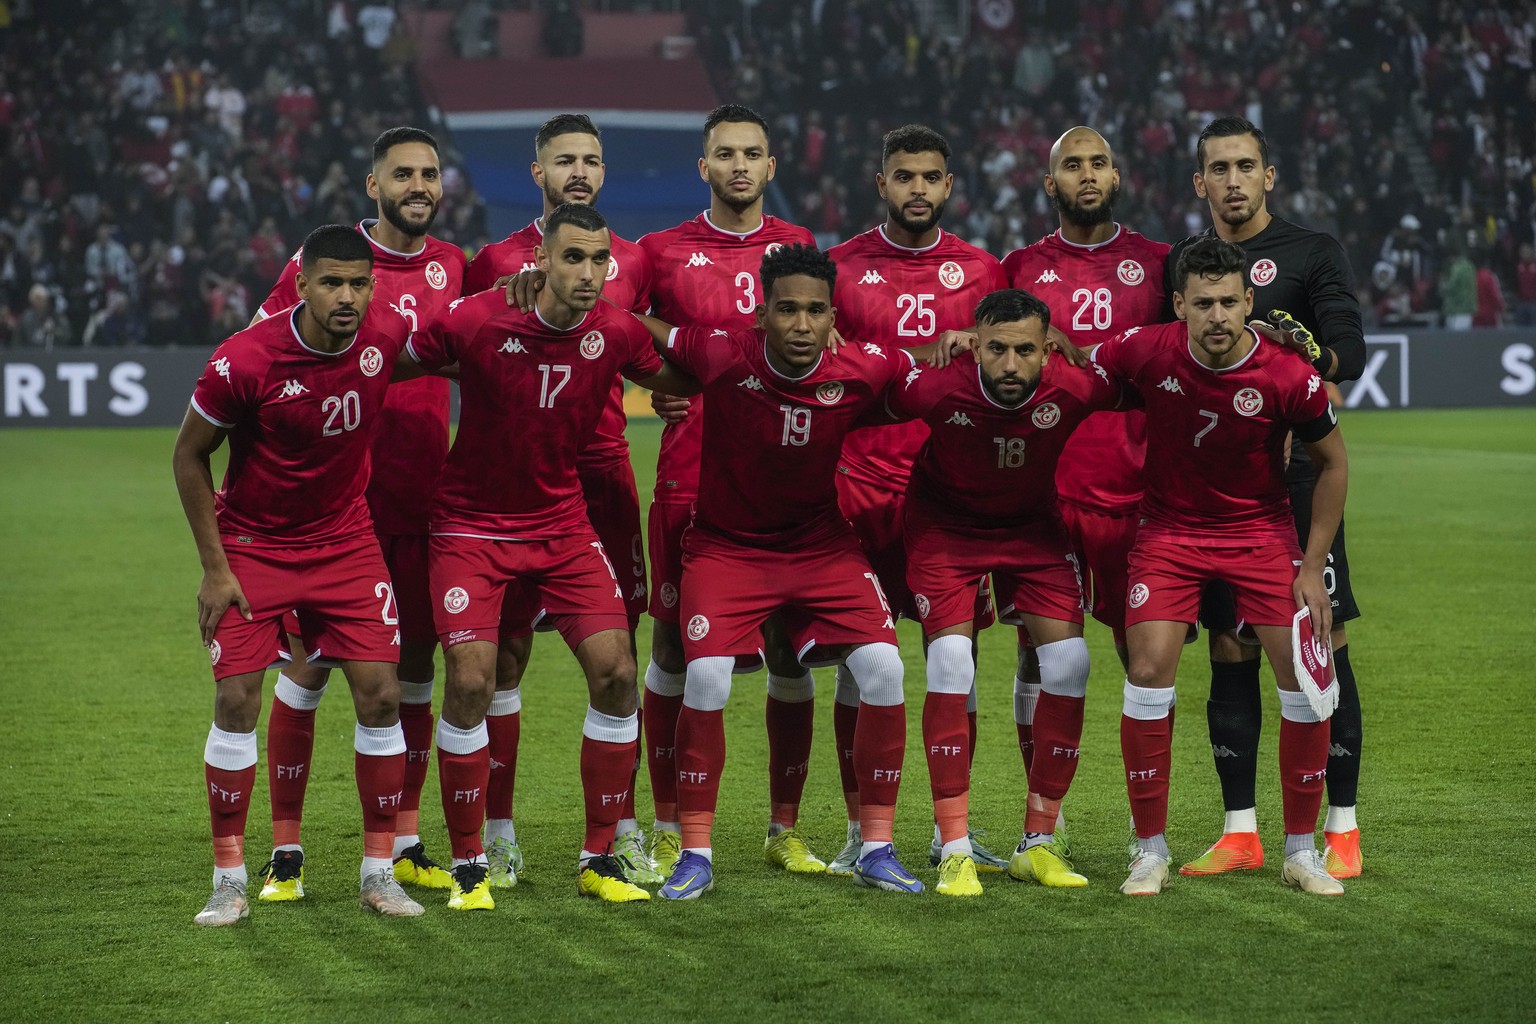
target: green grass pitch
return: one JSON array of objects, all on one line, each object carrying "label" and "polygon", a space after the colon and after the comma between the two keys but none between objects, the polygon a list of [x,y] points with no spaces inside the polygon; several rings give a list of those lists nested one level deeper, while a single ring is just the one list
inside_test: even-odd
[{"label": "green grass pitch", "polygon": [[[1158,900],[1121,898],[1126,814],[1118,741],[1121,676],[1102,627],[1088,627],[1094,662],[1081,767],[1066,806],[1089,889],[1051,892],[991,874],[979,901],[861,891],[844,879],[794,879],[767,868],[760,853],[767,812],[762,677],[738,677],[728,715],[729,756],[717,831],[718,889],[697,903],[606,906],[577,898],[572,869],[582,818],[576,763],[585,687],[557,637],[541,634],[527,679],[516,813],[529,876],[489,914],[452,914],[430,893],[424,919],[386,922],[356,906],[359,817],[351,775],[352,710],[339,677],[320,713],[306,827],[308,897],[297,905],[257,905],[241,927],[208,931],[191,925],[208,892],[211,857],[200,758],[211,713],[211,680],[194,625],[198,562],[170,480],[171,430],[0,432],[0,693],[0,949],[0,1018],[43,1021],[381,1021],[513,1019],[790,1020],[1529,1020],[1536,992],[1536,830],[1531,607],[1536,589],[1536,410],[1349,414],[1351,556],[1365,618],[1350,628],[1368,723],[1360,809],[1367,871],[1340,900],[1309,899],[1279,885],[1279,795],[1273,767],[1277,703],[1269,697],[1259,812],[1271,861],[1252,876],[1173,880]],[[1010,708],[1011,640],[995,630],[982,637],[981,732],[974,772],[973,821],[999,850],[1017,840],[1024,797]],[[1220,831],[1220,807],[1201,714],[1207,675],[1202,644],[1184,656],[1169,835],[1177,862],[1197,853]],[[903,625],[910,729],[896,843],[929,884],[930,801],[919,731],[924,676],[915,631]],[[817,734],[801,824],[827,858],[842,841],[842,808],[832,750],[830,675],[818,671]],[[270,834],[263,765],[247,831],[250,868],[264,861]],[[445,847],[433,770],[422,811],[429,851]],[[632,428],[636,465],[653,466],[657,428]],[[648,820],[650,790],[641,773],[641,820]]]}]

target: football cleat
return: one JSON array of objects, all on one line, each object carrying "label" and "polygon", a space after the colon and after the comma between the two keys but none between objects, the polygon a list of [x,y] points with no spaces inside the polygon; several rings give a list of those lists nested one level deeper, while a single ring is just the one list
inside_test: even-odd
[{"label": "football cleat", "polygon": [[695,899],[713,888],[712,862],[707,858],[694,852],[683,852],[671,874],[659,891],[663,899],[682,900]]},{"label": "football cleat", "polygon": [[1342,884],[1328,872],[1323,855],[1314,849],[1299,851],[1287,857],[1282,868],[1281,879],[1284,884],[1310,894],[1329,896],[1343,895],[1345,890]]},{"label": "football cleat", "polygon": [[517,884],[519,873],[524,870],[523,856],[519,846],[501,837],[495,838],[486,850],[488,865],[487,882],[493,888],[511,888]]},{"label": "football cleat", "polygon": [[1071,837],[1067,830],[1063,821],[1059,820],[1057,826],[1053,834],[1051,846],[1056,854],[1064,860],[1071,861],[1073,854],[1073,845]]},{"label": "football cleat", "polygon": [[396,880],[404,884],[409,884],[427,888],[448,889],[453,887],[454,881],[449,872],[426,856],[423,843],[418,842],[393,859],[393,874]]},{"label": "football cleat", "polygon": [[451,910],[493,910],[495,906],[488,880],[488,866],[474,861],[455,866],[449,873],[452,883],[448,905]]},{"label": "football cleat", "polygon": [[808,874],[818,874],[827,872],[827,864],[813,854],[801,835],[795,829],[788,829],[765,839],[765,861],[772,866],[780,867],[791,873]]},{"label": "football cleat", "polygon": [[424,908],[405,893],[390,869],[380,869],[363,880],[360,889],[360,903],[363,908],[385,916],[400,917],[422,916]]},{"label": "football cleat", "polygon": [[245,885],[226,875],[214,890],[203,910],[195,916],[194,921],[196,925],[212,927],[231,925],[250,915]]},{"label": "football cleat", "polygon": [[936,889],[939,894],[960,897],[969,897],[980,896],[984,890],[977,877],[977,868],[973,858],[961,853],[954,853],[942,859],[938,868],[939,878]]},{"label": "football cleat", "polygon": [[1169,859],[1149,851],[1141,850],[1131,865],[1127,879],[1120,885],[1120,893],[1131,896],[1154,896],[1159,894],[1168,878]]},{"label": "football cleat", "polygon": [[861,826],[856,822],[849,822],[847,829],[847,840],[845,845],[827,866],[827,873],[831,875],[851,877],[854,873],[854,865],[862,850]]},{"label": "football cleat", "polygon": [[1238,870],[1256,870],[1264,865],[1264,853],[1258,832],[1232,832],[1225,834],[1203,854],[1180,868],[1180,874],[1191,876],[1213,875]]},{"label": "football cleat", "polygon": [[594,897],[605,902],[620,903],[648,901],[651,897],[649,892],[630,881],[625,875],[623,866],[615,856],[605,855],[592,858],[579,869],[578,888],[581,895]]},{"label": "football cleat", "polygon": [[263,887],[257,898],[263,901],[274,902],[295,901],[304,898],[303,880],[303,852],[298,850],[274,851],[272,860],[256,872],[265,878]]},{"label": "football cleat", "polygon": [[678,832],[655,828],[648,836],[646,846],[646,853],[658,875],[664,878],[670,875],[681,855],[681,837]]},{"label": "football cleat", "polygon": [[912,875],[900,864],[892,844],[887,843],[858,858],[853,866],[853,875],[856,884],[896,892],[916,894],[924,891],[923,883]]},{"label": "football cleat", "polygon": [[655,885],[661,883],[664,879],[646,851],[645,835],[637,829],[615,837],[613,845],[613,856],[618,862],[625,878],[636,885]]},{"label": "football cleat", "polygon": [[[979,842],[979,838],[985,836],[985,832],[981,830],[970,830],[968,836],[972,849],[972,857],[977,871],[983,873],[994,873],[1006,871],[1009,861],[991,851]],[[942,859],[942,844],[937,835],[930,844],[929,861],[931,866],[939,867]]]},{"label": "football cleat", "polygon": [[1325,863],[1329,874],[1336,879],[1353,878],[1361,874],[1363,862],[1360,850],[1360,832],[1358,828],[1342,832],[1325,832]]},{"label": "football cleat", "polygon": [[1074,871],[1071,861],[1060,855],[1053,844],[1043,844],[1026,848],[1021,844],[1009,861],[1008,874],[1019,881],[1036,881],[1045,887],[1075,888],[1087,886],[1088,882],[1086,877]]}]

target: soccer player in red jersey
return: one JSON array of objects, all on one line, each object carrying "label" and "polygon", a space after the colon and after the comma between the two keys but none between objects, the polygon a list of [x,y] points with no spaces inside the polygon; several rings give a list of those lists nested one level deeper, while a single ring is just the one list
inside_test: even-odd
[{"label": "soccer player in red jersey", "polygon": [[[536,269],[535,249],[543,240],[543,221],[557,206],[567,202],[596,206],[604,181],[605,170],[599,130],[586,115],[566,113],[549,118],[536,133],[532,178],[543,194],[543,215],[502,241],[486,245],[470,263],[465,276],[465,295],[483,291],[509,276]],[[632,634],[647,605],[647,595],[638,495],[626,439],[623,379],[617,375],[595,436],[581,452],[577,468],[592,525],[620,576]],[[526,606],[536,595],[527,592],[509,597],[496,691],[486,720],[492,761],[485,836],[492,887],[512,886],[524,862],[512,818],[521,707],[520,682],[531,650],[532,622],[539,609]],[[604,298],[622,309],[644,312],[651,302],[648,258],[638,245],[612,234]],[[632,805],[620,820],[614,851],[634,882],[657,883],[662,878],[649,863]]]},{"label": "soccer player in red jersey", "polygon": [[578,863],[579,892],[613,903],[649,899],[649,893],[626,880],[610,850],[637,756],[636,678],[621,584],[588,519],[576,468],[578,452],[591,440],[618,372],[644,386],[676,392],[692,382],[660,361],[645,327],[631,314],[599,301],[610,250],[605,219],[590,206],[567,203],[550,213],[536,259],[547,280],[530,313],[508,308],[501,291],[484,292],[456,303],[445,318],[422,329],[407,346],[408,356],[432,373],[458,366],[462,407],[460,425],[433,502],[430,570],[435,619],[447,666],[446,697],[437,731],[440,779],[453,857],[451,909],[493,909],[482,835],[491,760],[485,718],[494,694],[504,595],[509,585],[537,586],[540,609],[555,623],[586,674],[590,700],[582,732],[581,775],[586,811],[586,831]]},{"label": "soccer player in red jersey", "polygon": [[[430,759],[436,639],[427,582],[428,503],[448,450],[449,383],[442,378],[423,378],[399,382],[389,390],[373,436],[367,498],[375,530],[394,584],[401,635],[399,657],[400,713],[407,746],[406,777],[393,853],[395,877],[404,882],[437,889],[452,885],[447,873],[427,856],[419,832],[419,805]],[[413,330],[442,316],[461,292],[466,260],[459,247],[428,235],[443,195],[439,157],[434,136],[416,127],[394,127],[375,139],[366,192],[377,202],[378,218],[357,225],[372,251],[376,283],[372,316],[404,317]],[[328,669],[307,662],[301,637],[291,636],[292,661],[279,675],[273,697],[267,739],[274,850],[260,898],[272,902],[301,898],[299,875],[303,865],[300,826],[313,752],[315,713],[325,691]],[[277,316],[300,300],[295,286],[303,250],[289,263],[258,312],[257,319]]]},{"label": "soccer player in red jersey", "polygon": [[[1255,629],[1276,677],[1282,713],[1279,754],[1286,839],[1282,881],[1312,894],[1338,895],[1344,887],[1330,876],[1314,842],[1329,752],[1329,723],[1300,690],[1293,661],[1290,624],[1298,607],[1307,607],[1318,635],[1326,635],[1333,620],[1324,574],[1330,545],[1343,513],[1348,474],[1345,448],[1321,378],[1302,356],[1244,326],[1253,304],[1246,257],[1240,247],[1216,238],[1203,238],[1183,248],[1172,278],[1174,310],[1184,322],[1136,328],[1099,346],[1095,358],[1112,376],[1134,385],[1145,401],[1148,438],[1141,517],[1130,562],[1126,620],[1129,666],[1124,695],[1121,739],[1139,851],[1121,891],[1129,895],[1155,895],[1168,879],[1167,814],[1175,675],[1188,626],[1196,620],[1203,585],[1222,579],[1232,589],[1239,615]],[[1286,449],[1291,433],[1304,444],[1319,470],[1306,549],[1299,549],[1285,479]]]},{"label": "soccer player in red jersey", "polygon": [[[811,232],[763,213],[763,194],[776,169],[763,117],[745,106],[725,104],[706,116],[699,172],[713,193],[709,209],[694,219],[639,239],[652,268],[651,313],[669,324],[739,330],[753,329],[764,291],[758,275],[763,256],[787,244],[814,244]],[[658,872],[670,873],[680,854],[674,732],[685,694],[685,652],[679,621],[682,550],[680,541],[699,489],[704,404],[696,397],[686,419],[665,426],[658,459],[656,487],[647,525],[652,579],[649,610],[653,619],[652,654],[645,676],[646,757],[656,809],[648,853]],[[774,623],[770,621],[764,651],[768,672],[766,716],[769,750],[770,819],[764,853],[769,862],[795,872],[814,873],[826,870],[795,829],[811,746],[814,689],[811,674],[795,660]]]},{"label": "soccer player in red jersey", "polygon": [[[197,384],[172,457],[177,486],[204,568],[198,599],[201,639],[208,645],[216,683],[214,720],[205,749],[205,771],[215,853],[214,892],[195,923],[227,926],[249,915],[242,847],[257,757],[256,730],[264,671],[279,655],[285,614],[297,610],[299,628],[312,657],[340,664],[352,690],[357,717],[355,770],[363,812],[362,905],[389,916],[418,916],[423,909],[403,892],[392,875],[391,854],[405,768],[406,745],[399,719],[396,669],[400,640],[395,600],[365,502],[371,436],[377,428],[394,364],[408,337],[408,325],[393,314],[365,319],[374,287],[371,246],[351,228],[328,224],[307,236],[297,280],[298,306],[234,335],[216,350]],[[231,453],[223,487],[215,494],[208,458],[228,437]]]},{"label": "soccer player in red jersey", "polygon": [[857,419],[914,363],[905,353],[877,345],[853,345],[834,359],[823,354],[833,325],[834,262],[812,246],[777,247],[761,260],[762,301],[753,330],[677,328],[645,318],[667,358],[702,381],[709,412],[685,421],[701,428],[698,501],[684,538],[680,617],[685,624],[686,684],[676,735],[677,780],[683,852],[660,894],[667,899],[694,899],[713,887],[711,835],[725,753],[723,713],[736,660],[760,651],[759,629],[776,613],[800,665],[845,662],[860,686],[862,699],[854,757],[859,786],[864,850],[853,871],[859,884],[916,893],[923,885],[900,865],[890,841],[906,735],[902,672],[890,607],[836,501],[836,466],[843,440]]},{"label": "soccer player in red jersey", "polygon": [[[888,212],[883,223],[829,250],[839,269],[835,298],[838,332],[866,342],[914,347],[932,343],[946,330],[969,327],[978,301],[1006,284],[997,258],[945,231],[939,225],[954,181],[947,164],[952,151],[942,135],[915,123],[895,129],[884,136],[881,168],[874,181]],[[855,530],[895,612],[915,620],[918,616],[906,585],[906,561],[902,533],[902,505],[912,463],[929,431],[923,422],[864,427],[849,435],[838,469],[839,504]],[[848,875],[863,843],[858,830],[857,786],[850,759],[860,696],[845,668],[838,673],[834,726],[848,818],[847,843],[827,869],[834,874]],[[977,868],[1000,871],[1008,863],[976,843],[973,848]],[[929,858],[938,866],[940,835],[936,826]],[[972,750],[975,736],[975,693],[969,696]]]},{"label": "soccer player in red jersey", "polygon": [[1054,887],[1080,887],[1088,882],[1051,843],[1061,803],[1076,770],[1090,660],[1082,632],[1083,596],[1078,561],[1056,509],[1055,476],[1070,435],[1090,414],[1122,405],[1122,389],[1100,368],[1082,369],[1046,354],[1050,310],[1040,299],[1022,290],[1006,289],[989,294],[976,308],[976,358],[911,373],[886,402],[892,415],[922,420],[932,429],[913,467],[904,511],[908,582],[927,643],[927,693],[923,718],[923,734],[942,845],[937,891],[944,895],[971,896],[981,894],[967,828],[971,739],[965,714],[966,698],[975,688],[973,604],[977,581],[991,573],[1008,621],[1022,622],[1035,642],[1043,685],[1039,700],[1039,743],[1029,784],[1023,836],[1007,868],[1012,876]]},{"label": "soccer player in red jersey", "polygon": [[[1060,230],[1003,258],[1003,267],[1011,286],[1036,294],[1052,310],[1052,323],[1080,347],[1088,348],[1129,328],[1160,322],[1164,298],[1164,266],[1170,246],[1148,239],[1114,221],[1114,206],[1120,190],[1120,174],[1110,145],[1096,130],[1080,125],[1068,130],[1052,146],[1044,188],[1059,212]],[[1094,617],[1111,628],[1122,663],[1126,660],[1124,621],[1127,558],[1134,539],[1146,442],[1144,414],[1137,408],[1122,412],[1091,415],[1069,438],[1056,478],[1061,515],[1081,565]],[[1014,681],[1015,719],[1027,775],[1034,750],[1033,721],[1041,689],[1038,667],[1025,630],[1021,630],[1018,672]],[[1056,823],[1058,849],[1071,851],[1064,822]]]}]

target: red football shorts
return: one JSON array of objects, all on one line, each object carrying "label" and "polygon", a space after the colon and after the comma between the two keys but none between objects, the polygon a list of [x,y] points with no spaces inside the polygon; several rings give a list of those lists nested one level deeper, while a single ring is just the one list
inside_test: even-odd
[{"label": "red football shorts", "polygon": [[1091,594],[1091,610],[1094,618],[1114,630],[1117,638],[1124,638],[1128,561],[1134,543],[1138,518],[1134,510],[1124,515],[1110,515],[1064,500],[1058,504],[1071,547],[1079,554],[1085,578],[1085,591]]},{"label": "red football shorts", "polygon": [[1279,539],[1273,544],[1248,547],[1215,547],[1188,541],[1173,541],[1141,535],[1137,540],[1130,556],[1126,619],[1127,627],[1150,619],[1194,623],[1198,617],[1201,588],[1212,579],[1226,581],[1233,593],[1239,616],[1250,625],[1289,627],[1297,607],[1292,588],[1303,555],[1294,538]]},{"label": "red football shorts", "polygon": [[643,549],[638,494],[632,467],[627,457],[621,460],[578,464],[578,473],[591,524],[613,565],[622,591],[630,628],[634,630],[647,606],[646,570]]},{"label": "red football shorts", "polygon": [[685,657],[690,661],[702,657],[755,655],[761,646],[760,627],[768,616],[778,611],[799,659],[808,665],[819,661],[814,648],[882,642],[895,644],[894,619],[876,577],[851,531],[841,531],[799,549],[773,550],[743,545],[693,526],[684,534],[683,586],[679,606]]},{"label": "red football shorts", "polygon": [[682,580],[683,560],[682,536],[691,521],[692,503],[671,503],[653,501],[648,513],[647,536],[651,559],[651,580],[649,612],[653,619],[675,625],[679,623],[679,597]]},{"label": "red football shorts", "polygon": [[609,629],[629,628],[615,572],[594,532],[578,532],[572,536],[548,541],[511,541],[436,534],[431,537],[430,554],[431,589],[437,634],[445,649],[469,641],[499,642],[504,600],[510,584],[537,595],[538,608],[550,617],[572,650],[591,634]]},{"label": "red football shorts", "polygon": [[378,535],[381,552],[392,581],[398,606],[402,642],[414,644],[436,644],[437,638],[433,617],[428,568],[429,535],[424,534]]},{"label": "red football shorts", "polygon": [[236,606],[231,606],[219,621],[210,654],[215,680],[266,669],[278,660],[284,647],[284,616],[296,613],[296,625],[311,662],[365,661],[398,663],[400,637],[397,610],[389,575],[372,532],[343,541],[307,547],[261,547],[239,543],[232,534],[222,537],[228,563],[251,607],[252,619],[246,622]]},{"label": "red football shorts", "polygon": [[1082,623],[1082,591],[1078,572],[1063,528],[1055,518],[1043,518],[1035,523],[992,532],[960,531],[921,519],[909,511],[907,522],[908,580],[925,634],[930,634],[973,618],[977,582],[992,573],[1000,621],[1016,625],[1021,613],[1077,623]]},{"label": "red football shorts", "polygon": [[915,621],[919,618],[907,581],[907,553],[903,538],[904,493],[874,486],[854,479],[841,471],[835,477],[840,510],[852,527],[860,545],[876,574],[892,608],[899,615]]}]

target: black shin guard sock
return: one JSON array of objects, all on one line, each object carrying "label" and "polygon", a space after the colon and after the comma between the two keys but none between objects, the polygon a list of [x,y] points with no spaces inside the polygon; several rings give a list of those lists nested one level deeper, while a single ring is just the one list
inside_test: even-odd
[{"label": "black shin guard sock", "polygon": [[1362,731],[1362,717],[1359,695],[1346,644],[1333,653],[1340,691],[1339,705],[1330,719],[1330,753],[1327,764],[1327,793],[1329,806],[1348,807],[1356,805],[1360,762]]},{"label": "black shin guard sock", "polygon": [[1257,749],[1262,725],[1262,703],[1260,697],[1259,660],[1240,662],[1212,662],[1211,697],[1207,705],[1208,726],[1215,766],[1221,786],[1224,809],[1231,812],[1256,806]]}]

